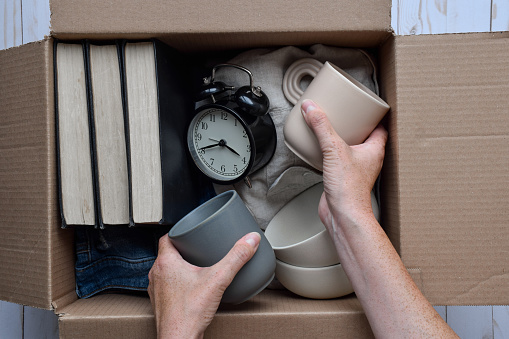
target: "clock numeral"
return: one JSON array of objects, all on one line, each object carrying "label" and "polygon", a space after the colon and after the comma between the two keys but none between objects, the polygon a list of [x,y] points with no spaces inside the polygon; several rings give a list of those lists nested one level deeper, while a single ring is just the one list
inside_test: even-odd
[{"label": "clock numeral", "polygon": [[234,172],[238,173],[236,172],[238,172],[238,168],[236,164],[235,164],[233,168]]},{"label": "clock numeral", "polygon": [[251,146],[249,143],[247,146],[247,150],[246,150],[249,154],[251,151]]},{"label": "clock numeral", "polygon": [[201,133],[195,133],[195,139],[199,141],[203,140],[202,139],[202,137]]},{"label": "clock numeral", "polygon": [[203,149],[199,149],[198,152],[198,154],[203,155],[205,154],[205,150]]},{"label": "clock numeral", "polygon": [[234,126],[238,126],[237,125],[238,120],[236,118],[234,121]]},{"label": "clock numeral", "polygon": [[245,157],[244,156],[242,160],[243,164],[246,164],[247,161]]},{"label": "clock numeral", "polygon": [[226,170],[226,169],[225,165],[221,165],[220,170],[223,174]]},{"label": "clock numeral", "polygon": [[208,125],[207,123],[202,121],[201,125],[201,129],[203,130],[207,130],[208,129]]},{"label": "clock numeral", "polygon": [[243,138],[247,138],[248,137],[247,134],[246,130],[243,130]]},{"label": "clock numeral", "polygon": [[212,166],[214,162],[215,159],[214,158],[210,158],[211,163],[209,164]]},{"label": "clock numeral", "polygon": [[228,113],[224,112],[221,112],[221,119],[223,120],[227,120]]},{"label": "clock numeral", "polygon": [[215,114],[210,114],[210,120],[211,122],[215,122]]}]

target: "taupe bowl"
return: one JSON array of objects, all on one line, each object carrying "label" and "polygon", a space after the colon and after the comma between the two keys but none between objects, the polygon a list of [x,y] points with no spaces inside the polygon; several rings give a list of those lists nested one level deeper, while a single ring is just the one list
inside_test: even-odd
[{"label": "taupe bowl", "polygon": [[280,283],[291,292],[307,298],[318,299],[330,299],[344,296],[353,292],[351,284],[343,269],[341,264],[338,264],[325,267],[302,267],[291,265],[276,259],[276,276]]},{"label": "taupe bowl", "polygon": [[[277,259],[290,264],[303,267],[320,267],[333,265],[339,263],[339,258],[335,247],[331,237],[319,218],[318,211],[318,207],[321,196],[323,192],[323,183],[319,183],[298,195],[293,199],[278,212],[266,227],[265,234],[275,253]],[[373,211],[378,220],[379,211],[377,202],[374,193],[371,193]]]}]

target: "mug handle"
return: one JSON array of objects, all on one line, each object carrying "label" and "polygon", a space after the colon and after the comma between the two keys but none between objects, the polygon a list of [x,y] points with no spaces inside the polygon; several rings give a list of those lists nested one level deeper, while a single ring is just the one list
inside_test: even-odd
[{"label": "mug handle", "polygon": [[300,84],[304,76],[310,76],[314,78],[322,67],[323,65],[320,61],[310,58],[304,58],[296,61],[288,67],[285,73],[283,80],[283,91],[286,98],[289,101],[295,106],[302,95],[304,91],[301,89]]}]

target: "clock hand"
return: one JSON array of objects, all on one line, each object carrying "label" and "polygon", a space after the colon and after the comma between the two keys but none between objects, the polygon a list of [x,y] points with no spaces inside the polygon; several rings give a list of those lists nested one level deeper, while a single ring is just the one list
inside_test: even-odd
[{"label": "clock hand", "polygon": [[202,150],[218,146],[220,145],[218,142],[217,144],[213,144],[200,148],[200,150]]},{"label": "clock hand", "polygon": [[227,144],[226,140],[222,139],[221,140],[217,140],[212,138],[208,138],[213,141],[219,141],[217,142],[219,143],[210,145],[200,148],[200,150],[202,150],[218,146],[225,147],[232,152],[237,155],[240,156],[240,154],[232,148],[229,146]]},{"label": "clock hand", "polygon": [[237,155],[240,156],[240,154],[234,150],[234,149],[227,145],[227,141],[223,139],[221,139],[218,144],[220,146],[225,147],[232,152]]},{"label": "clock hand", "polygon": [[209,137],[209,139],[213,141],[217,141],[217,144],[213,144],[200,148],[200,150],[202,150],[218,146],[224,146],[226,145],[226,141],[224,139],[218,140],[214,139]]},{"label": "clock hand", "polygon": [[239,156],[240,156],[240,154],[234,150],[234,149],[229,146],[225,144],[225,147],[231,151],[235,154]]}]

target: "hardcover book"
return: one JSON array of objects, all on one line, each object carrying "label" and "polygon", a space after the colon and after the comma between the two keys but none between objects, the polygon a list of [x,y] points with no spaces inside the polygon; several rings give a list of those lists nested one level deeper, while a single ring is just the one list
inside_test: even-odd
[{"label": "hardcover book", "polygon": [[106,225],[129,225],[129,183],[128,176],[126,135],[123,90],[121,46],[117,43],[91,43],[87,41],[86,48],[88,59],[89,90],[92,139],[95,163],[95,180],[98,222],[101,229]]},{"label": "hardcover book", "polygon": [[170,47],[156,40],[137,42],[126,41],[123,47],[124,63],[125,96],[127,111],[128,133],[127,132],[130,178],[131,224],[157,223],[164,224],[174,224],[199,204],[202,190],[199,184],[199,176],[191,164],[187,154],[186,138],[187,128],[194,112],[194,104],[189,68],[183,56]]},{"label": "hardcover book", "polygon": [[189,212],[214,194],[211,183],[205,180],[192,165],[187,153],[186,139],[187,127],[194,114],[193,88],[189,75],[193,73],[184,56],[159,40],[98,42],[85,40],[75,43],[59,41],[55,42],[55,91],[58,158],[59,193],[63,228],[69,225],[89,225],[103,228],[107,225],[174,224]]},{"label": "hardcover book", "polygon": [[86,56],[83,42],[69,43],[55,42],[54,49],[55,91],[55,100],[57,151],[57,168],[59,188],[59,199],[62,227],[69,225],[96,225],[96,213],[93,162],[93,153],[91,147],[91,133],[89,115],[89,105],[87,93]]}]

